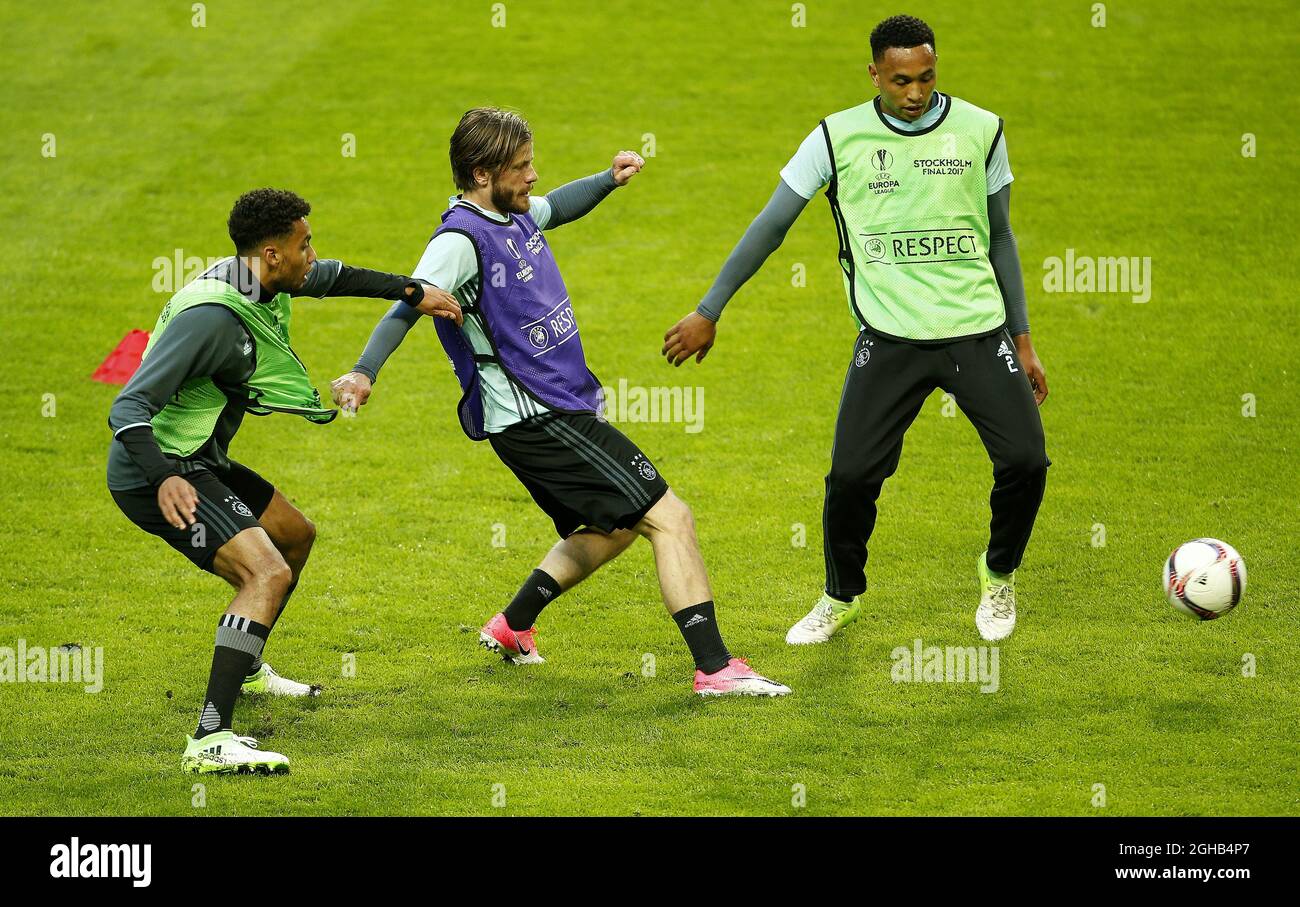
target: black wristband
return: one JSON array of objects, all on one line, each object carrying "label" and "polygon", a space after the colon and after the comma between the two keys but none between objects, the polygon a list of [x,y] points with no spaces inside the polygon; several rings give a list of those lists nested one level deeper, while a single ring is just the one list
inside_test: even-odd
[{"label": "black wristband", "polygon": [[160,488],[163,483],[169,478],[174,476],[178,477],[182,477],[180,472],[174,468],[161,473],[150,473],[146,475],[147,480],[156,488]]},{"label": "black wristband", "polygon": [[402,301],[413,308],[417,308],[423,301],[425,296],[424,285],[416,280],[411,280],[404,285],[403,290],[409,288],[413,288],[414,292],[410,294],[403,294]]}]

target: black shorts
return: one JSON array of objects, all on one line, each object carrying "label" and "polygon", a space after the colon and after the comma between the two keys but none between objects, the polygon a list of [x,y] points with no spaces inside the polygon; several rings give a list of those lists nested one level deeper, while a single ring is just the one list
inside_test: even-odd
[{"label": "black shorts", "polygon": [[194,487],[199,499],[195,524],[184,529],[177,529],[165,520],[159,507],[157,488],[145,487],[123,491],[111,490],[112,497],[124,514],[138,527],[165,540],[200,568],[211,572],[213,560],[218,549],[242,530],[258,526],[258,518],[264,513],[274,494],[274,487],[254,471],[231,460],[228,470],[198,469],[181,477]]},{"label": "black shorts", "polygon": [[554,522],[557,533],[564,539],[585,525],[606,532],[634,527],[668,490],[668,485],[642,451],[615,427],[589,413],[548,413],[489,435],[491,445],[501,460],[512,470],[538,504]]}]

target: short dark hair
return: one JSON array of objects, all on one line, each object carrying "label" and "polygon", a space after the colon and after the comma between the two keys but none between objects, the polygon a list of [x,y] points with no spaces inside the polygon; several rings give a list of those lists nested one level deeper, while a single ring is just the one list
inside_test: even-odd
[{"label": "short dark hair", "polygon": [[481,167],[494,175],[508,164],[523,145],[532,140],[532,134],[528,123],[520,114],[494,107],[480,107],[469,110],[463,115],[450,140],[450,160],[455,185],[463,192],[475,189],[474,170]]},{"label": "short dark hair", "polygon": [[871,31],[870,42],[873,60],[878,62],[889,48],[909,48],[927,44],[937,52],[933,30],[921,19],[908,15],[896,15],[882,21]]},{"label": "short dark hair", "polygon": [[240,196],[231,211],[228,221],[228,233],[239,254],[250,253],[260,243],[268,239],[279,239],[292,233],[294,222],[310,213],[311,207],[307,201],[291,191],[271,188],[259,188],[247,192]]}]

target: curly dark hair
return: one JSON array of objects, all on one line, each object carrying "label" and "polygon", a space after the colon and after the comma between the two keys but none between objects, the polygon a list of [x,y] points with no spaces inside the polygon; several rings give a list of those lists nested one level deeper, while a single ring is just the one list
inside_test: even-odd
[{"label": "curly dark hair", "polygon": [[921,19],[908,15],[896,15],[882,21],[871,31],[870,42],[873,60],[879,61],[887,49],[894,48],[909,48],[927,44],[937,52],[933,30]]},{"label": "curly dark hair", "polygon": [[259,188],[247,192],[240,196],[231,211],[228,221],[228,231],[238,254],[246,254],[255,250],[257,245],[267,239],[279,239],[292,233],[294,222],[310,213],[311,207],[307,201],[291,191],[271,188]]}]

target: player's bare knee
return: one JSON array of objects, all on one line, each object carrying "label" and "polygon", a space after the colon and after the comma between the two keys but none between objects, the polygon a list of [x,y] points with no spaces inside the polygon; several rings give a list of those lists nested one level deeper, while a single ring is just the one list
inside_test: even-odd
[{"label": "player's bare knee", "polygon": [[250,564],[248,582],[263,588],[273,597],[284,597],[293,581],[293,573],[285,559],[277,552],[264,554]]},{"label": "player's bare knee", "polygon": [[295,575],[304,567],[309,557],[316,538],[315,523],[303,516],[278,538],[273,538],[273,544],[289,565]]},{"label": "player's bare knee", "polygon": [[692,509],[685,502],[678,499],[677,501],[679,508],[675,513],[678,531],[693,537],[695,535],[696,525]]},{"label": "player's bare knee", "polygon": [[674,503],[677,499],[670,488],[645,514],[633,529],[636,533],[650,540],[658,536],[671,532],[675,522],[675,507]]},{"label": "player's bare knee", "polygon": [[695,532],[695,524],[693,514],[689,506],[670,489],[652,509],[656,531],[667,534],[693,536]]},{"label": "player's bare knee", "polygon": [[296,546],[302,553],[304,557],[309,553],[313,546],[317,535],[317,528],[313,521],[303,516],[302,524],[299,531]]}]

